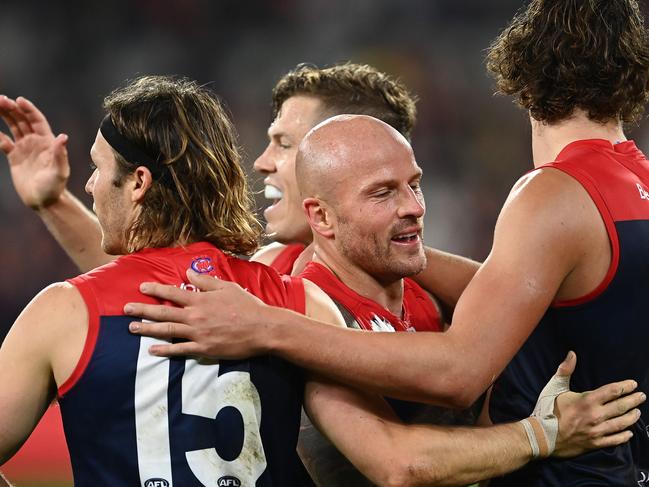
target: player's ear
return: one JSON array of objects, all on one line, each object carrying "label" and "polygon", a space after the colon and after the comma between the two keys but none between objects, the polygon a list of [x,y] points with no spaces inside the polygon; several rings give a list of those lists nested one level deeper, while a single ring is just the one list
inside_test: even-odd
[{"label": "player's ear", "polygon": [[330,238],[334,236],[333,219],[333,214],[327,206],[325,202],[317,198],[307,198],[303,200],[303,207],[307,220],[313,231],[325,237]]},{"label": "player's ear", "polygon": [[135,170],[133,174],[133,181],[134,185],[131,200],[135,203],[141,202],[144,196],[149,189],[153,183],[153,179],[152,175],[150,171],[147,167],[143,166],[138,166]]}]

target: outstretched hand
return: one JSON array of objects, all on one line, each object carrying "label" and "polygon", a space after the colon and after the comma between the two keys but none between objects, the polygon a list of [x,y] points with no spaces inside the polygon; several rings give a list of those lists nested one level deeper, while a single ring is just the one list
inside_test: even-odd
[{"label": "outstretched hand", "polygon": [[66,146],[68,139],[67,135],[61,134],[55,137],[46,118],[35,105],[25,98],[19,96],[15,101],[0,94],[0,115],[10,130],[11,137],[0,131],[0,150],[6,154],[14,187],[24,204],[34,209],[43,208],[57,201],[65,189],[70,172]]},{"label": "outstretched hand", "polygon": [[558,429],[553,456],[562,457],[574,456],[593,449],[614,446],[628,441],[633,435],[627,429],[639,419],[640,411],[636,408],[645,401],[646,395],[642,392],[632,392],[638,387],[634,380],[628,380],[607,384],[593,391],[578,393],[569,390],[570,376],[574,371],[576,363],[576,354],[570,352],[542,393],[534,413],[542,422],[556,420]]},{"label": "outstretched hand", "polygon": [[189,280],[200,292],[192,291],[158,283],[143,283],[140,288],[142,293],[174,303],[180,307],[136,303],[128,303],[124,309],[125,314],[135,316],[154,321],[154,323],[132,322],[129,329],[133,333],[168,340],[175,338],[187,340],[167,345],[155,345],[150,348],[150,353],[161,356],[198,356],[210,358],[226,358],[231,359],[244,358],[266,352],[262,337],[264,316],[271,308],[235,283],[204,275],[188,270],[187,275]]}]

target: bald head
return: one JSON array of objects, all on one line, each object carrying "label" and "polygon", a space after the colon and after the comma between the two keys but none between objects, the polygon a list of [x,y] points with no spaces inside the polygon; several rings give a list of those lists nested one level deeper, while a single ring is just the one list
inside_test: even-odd
[{"label": "bald head", "polygon": [[364,167],[368,161],[379,161],[395,151],[405,151],[412,155],[412,149],[404,137],[391,126],[373,117],[364,115],[338,115],[325,120],[309,131],[300,144],[296,160],[296,175],[302,198],[313,197],[329,200],[337,188],[341,187],[342,182],[358,175],[358,171]]}]

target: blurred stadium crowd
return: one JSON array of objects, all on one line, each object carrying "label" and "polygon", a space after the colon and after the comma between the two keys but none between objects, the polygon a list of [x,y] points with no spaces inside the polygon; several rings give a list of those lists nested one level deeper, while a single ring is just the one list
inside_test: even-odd
[{"label": "blurred stadium crowd", "polygon": [[[99,108],[102,97],[126,80],[142,74],[180,74],[210,85],[224,100],[233,117],[256,191],[262,188],[260,177],[251,172],[252,163],[266,145],[265,131],[271,119],[270,91],[278,78],[301,61],[323,66],[347,60],[370,64],[402,79],[419,100],[417,125],[412,142],[425,176],[423,181],[428,209],[425,235],[427,244],[482,260],[488,251],[497,212],[514,180],[531,167],[527,118],[506,99],[491,96],[494,90],[483,66],[484,49],[521,4],[520,0],[485,2],[478,0],[249,0],[118,0],[111,2],[82,1],[52,2],[3,0],[0,18],[0,92],[12,97],[23,95],[35,101],[51,121],[54,132],[68,132],[72,175],[69,188],[80,196],[89,173],[88,155],[101,115]],[[23,206],[13,191],[5,162],[0,165],[0,270],[0,338],[29,299],[48,283],[77,275],[76,269],[46,231],[39,218]],[[629,132],[641,149],[648,146],[646,123]]]}]

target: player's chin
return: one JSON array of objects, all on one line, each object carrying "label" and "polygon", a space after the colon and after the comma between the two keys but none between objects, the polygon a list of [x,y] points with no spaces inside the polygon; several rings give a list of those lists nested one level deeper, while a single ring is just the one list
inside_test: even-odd
[{"label": "player's chin", "polygon": [[426,258],[422,248],[420,252],[415,252],[410,255],[396,255],[393,253],[389,258],[392,262],[393,266],[399,269],[399,274],[404,277],[408,277],[417,274],[422,271],[423,271],[426,266]]}]

